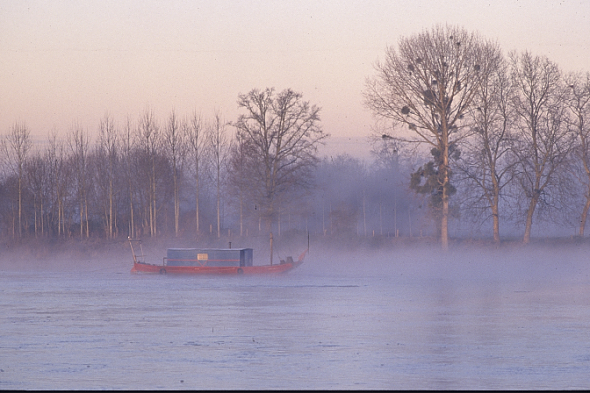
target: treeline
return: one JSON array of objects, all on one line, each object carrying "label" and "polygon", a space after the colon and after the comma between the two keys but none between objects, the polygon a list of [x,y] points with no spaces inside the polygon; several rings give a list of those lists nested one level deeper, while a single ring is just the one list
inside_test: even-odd
[{"label": "treeline", "polygon": [[320,126],[320,109],[289,89],[277,93],[271,88],[238,95],[239,118],[228,122],[218,113],[208,120],[195,113],[181,116],[172,111],[165,119],[158,119],[148,109],[135,120],[103,116],[93,133],[76,126],[65,132],[49,134],[46,142],[33,147],[27,126],[18,122],[2,138],[3,165],[0,182],[0,233],[5,240],[35,237],[58,238],[187,236],[212,238],[281,235],[292,230],[350,240],[354,237],[435,235],[448,245],[448,229],[468,228],[469,237],[479,233],[500,242],[501,228],[517,228],[529,242],[534,221],[551,223],[583,237],[590,203],[590,73],[564,73],[554,61],[526,52],[503,55],[496,44],[456,27],[440,26],[415,36],[401,39],[399,48],[388,48],[385,61],[376,65],[376,76],[367,80],[365,103],[381,120],[371,138],[374,160],[370,163],[344,155],[321,159],[317,148],[330,137]]},{"label": "treeline", "polygon": [[[164,119],[157,119],[151,110],[147,110],[134,120],[117,121],[106,113],[92,132],[76,125],[65,132],[49,134],[45,142],[32,144],[30,129],[23,123],[14,124],[2,138],[3,162],[0,185],[0,233],[4,239],[51,238],[142,238],[158,236],[179,236],[199,239],[268,236],[269,231],[278,236],[291,231],[329,236],[410,235],[412,215],[407,213],[411,201],[397,160],[373,166],[347,155],[320,159],[317,154],[317,146],[327,135],[318,127],[319,109],[302,100],[301,95],[288,90],[277,95],[272,88],[239,96],[246,113],[234,122],[227,122],[219,112],[208,120],[195,113],[183,117],[173,111]],[[261,119],[256,113],[266,113],[267,131],[251,119]],[[275,106],[282,101],[287,109],[274,113],[262,105]],[[279,126],[277,119],[290,124]]]},{"label": "treeline", "polygon": [[398,47],[388,47],[384,61],[376,65],[376,75],[366,81],[365,104],[392,128],[383,131],[385,139],[390,138],[401,146],[423,146],[431,158],[412,173],[410,187],[427,198],[444,247],[447,243],[449,223],[459,218],[467,222],[488,223],[496,241],[500,241],[500,222],[524,228],[524,243],[530,240],[533,222],[546,222],[578,226],[578,235],[583,236],[590,203],[590,73],[564,73],[556,63],[543,56],[513,52],[505,56],[496,43],[456,26],[435,27],[414,36],[401,38]]}]

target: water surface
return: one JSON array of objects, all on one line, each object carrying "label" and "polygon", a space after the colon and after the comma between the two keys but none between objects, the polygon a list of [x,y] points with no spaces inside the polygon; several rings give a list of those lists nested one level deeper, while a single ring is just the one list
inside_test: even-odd
[{"label": "water surface", "polygon": [[76,269],[4,269],[0,277],[0,389],[553,389],[590,388],[590,272],[586,249],[561,250],[550,258],[546,250],[530,250],[520,253],[480,251],[450,254],[441,260],[440,255],[408,250],[378,254],[359,252],[336,257],[332,253],[312,252],[303,266],[287,275],[272,277],[202,277],[131,275],[126,261]]}]

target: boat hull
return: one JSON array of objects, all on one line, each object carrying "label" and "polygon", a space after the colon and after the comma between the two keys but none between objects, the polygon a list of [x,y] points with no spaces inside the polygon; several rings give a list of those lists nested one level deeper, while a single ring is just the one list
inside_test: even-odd
[{"label": "boat hull", "polygon": [[155,265],[140,263],[135,263],[130,273],[145,273],[168,274],[179,274],[210,275],[238,275],[242,274],[247,275],[272,274],[288,272],[298,266],[303,262],[295,262],[276,265],[237,267],[219,267],[197,266],[175,266]]},{"label": "boat hull", "polygon": [[303,263],[305,252],[295,261],[273,265],[251,266],[244,266],[240,267],[236,266],[173,266],[148,264],[140,262],[134,262],[133,268],[131,269],[131,273],[171,274],[194,275],[250,275],[273,274],[285,273],[297,267]]}]

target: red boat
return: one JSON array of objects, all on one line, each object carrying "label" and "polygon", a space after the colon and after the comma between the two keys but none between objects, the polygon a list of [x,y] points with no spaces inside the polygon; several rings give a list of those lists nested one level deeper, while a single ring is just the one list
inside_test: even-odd
[{"label": "red boat", "polygon": [[[302,253],[296,262],[290,256],[278,264],[260,265],[253,266],[253,250],[249,248],[234,249],[230,248],[224,249],[168,248],[166,257],[164,257],[161,265],[145,263],[141,242],[134,240],[129,239],[133,258],[133,266],[131,273],[185,274],[212,275],[270,274],[282,273],[294,269],[303,263],[307,250]],[[139,242],[141,254],[136,254],[133,244],[134,241]]]}]

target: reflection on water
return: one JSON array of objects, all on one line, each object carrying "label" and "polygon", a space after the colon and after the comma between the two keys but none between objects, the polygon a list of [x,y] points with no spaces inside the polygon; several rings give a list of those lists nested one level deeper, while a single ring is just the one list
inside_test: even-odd
[{"label": "reflection on water", "polygon": [[101,271],[4,271],[0,280],[0,388],[5,389],[472,389],[590,388],[590,311],[589,270],[584,253],[540,261],[541,253],[511,257],[495,255],[483,258],[477,253],[436,262],[425,254],[399,254],[363,260],[350,258],[351,266],[320,253],[291,274],[275,277],[188,277],[129,275],[129,265]]}]

